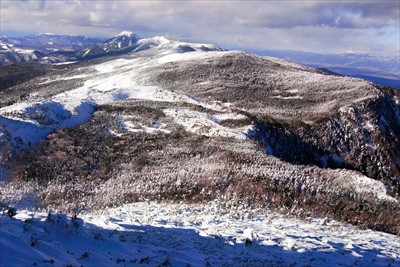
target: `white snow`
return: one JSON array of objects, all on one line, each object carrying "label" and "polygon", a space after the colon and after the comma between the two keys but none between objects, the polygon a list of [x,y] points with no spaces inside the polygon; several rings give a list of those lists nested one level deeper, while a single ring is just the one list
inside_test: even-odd
[{"label": "white snow", "polygon": [[246,115],[234,113],[230,112],[232,113],[223,113],[214,115],[213,117],[219,121],[230,120],[238,120],[247,119]]},{"label": "white snow", "polygon": [[223,56],[224,54],[225,53],[219,51],[215,52],[210,52],[204,53],[206,52],[192,51],[194,52],[186,53],[179,53],[169,54],[162,57],[157,61],[162,64],[167,63],[169,63],[179,61],[199,60],[203,60],[207,58],[214,57]]},{"label": "white snow", "polygon": [[14,45],[12,44],[6,43],[2,43],[4,42],[0,41],[0,46],[1,50],[11,50]]},{"label": "white snow", "polygon": [[285,99],[303,99],[303,97],[301,96],[289,96],[275,95],[277,96],[273,96],[270,98]]},{"label": "white snow", "polygon": [[78,63],[78,61],[68,61],[70,62],[64,62],[54,63],[51,65],[66,65]]},{"label": "white snow", "polygon": [[38,103],[29,103],[32,105],[27,105],[27,103],[22,103],[10,106],[0,109],[0,131],[4,134],[0,136],[0,142],[5,143],[11,143],[16,150],[29,148],[34,145],[39,141],[45,138],[48,134],[56,129],[64,127],[75,127],[83,123],[91,118],[91,115],[94,111],[93,103],[87,102],[79,102],[74,105],[73,109],[69,110],[63,105],[57,102],[49,101],[45,101]]},{"label": "white snow", "polygon": [[0,217],[1,226],[0,243],[1,248],[0,259],[1,266],[165,266],[400,266],[400,237],[370,230],[361,230],[349,225],[320,218],[309,218],[302,220],[265,210],[248,210],[241,207],[226,207],[213,202],[202,204],[159,204],[151,202],[141,202],[81,215],[75,220],[54,212],[49,216],[44,212],[36,212],[29,210],[20,210],[13,220],[4,215]]},{"label": "white snow", "polygon": [[120,32],[117,36],[126,36],[130,37],[130,36],[134,35],[134,33],[130,31],[124,31]]},{"label": "white snow", "polygon": [[385,186],[382,182],[369,178],[363,175],[356,172],[354,172],[354,175],[349,176],[345,174],[343,177],[345,179],[344,183],[348,184],[353,190],[359,194],[363,194],[372,195],[376,198],[380,199],[381,200],[385,200],[391,202],[397,202],[397,200],[391,196],[387,195],[387,190]]},{"label": "white snow", "polygon": [[251,129],[251,125],[241,128],[232,128],[223,126],[218,123],[218,119],[208,114],[196,111],[185,109],[166,109],[162,111],[168,116],[173,118],[176,123],[185,127],[186,130],[197,134],[212,137],[231,137],[239,139],[246,139],[246,133]]},{"label": "white snow", "polygon": [[[140,122],[135,122],[133,121],[134,117],[127,115],[124,116],[122,116],[123,121],[121,126],[120,124],[120,126],[121,130],[131,132],[143,132],[151,134],[154,133],[159,132],[170,133],[171,131],[167,129],[167,128],[166,124],[156,122],[151,125],[152,126],[147,126]],[[114,133],[115,135],[119,136],[122,134],[115,132]]]},{"label": "white snow", "polygon": [[85,50],[85,53],[81,56],[84,57],[91,51],[91,48],[89,48],[89,50],[88,48],[86,52]]},{"label": "white snow", "polygon": [[26,54],[34,56],[34,54],[35,50],[28,49],[16,48],[15,47],[14,51],[21,54]]},{"label": "white snow", "polygon": [[[219,55],[218,52],[222,52],[223,50],[213,45],[209,44],[201,44],[189,43],[172,40],[162,36],[157,36],[155,37],[142,39],[137,42],[138,48],[135,50],[138,51],[147,46],[153,47],[154,51],[156,51],[161,55],[172,55],[164,59],[165,61],[162,60],[158,63],[163,63],[172,62],[178,60],[184,59],[192,56],[191,54],[195,52],[202,52],[203,56],[207,56],[210,52],[212,54]],[[195,51],[185,53],[180,53],[179,48],[183,47],[189,47]],[[209,50],[209,52],[204,53],[204,50]],[[184,54],[183,58],[180,57]],[[175,54],[172,56],[173,52]]]},{"label": "white snow", "polygon": [[365,128],[369,130],[370,131],[374,131],[374,126],[370,121],[366,121],[364,127]]}]

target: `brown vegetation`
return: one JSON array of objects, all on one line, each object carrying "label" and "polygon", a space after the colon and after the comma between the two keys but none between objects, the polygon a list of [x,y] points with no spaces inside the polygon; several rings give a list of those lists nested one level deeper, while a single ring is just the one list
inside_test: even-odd
[{"label": "brown vegetation", "polygon": [[[99,107],[91,121],[74,129],[62,129],[52,134],[36,148],[21,155],[20,164],[15,166],[12,184],[34,183],[43,205],[67,210],[78,203],[83,203],[89,208],[99,209],[147,199],[161,201],[180,201],[193,202],[218,200],[235,205],[262,206],[272,208],[283,208],[287,211],[301,215],[305,213],[333,218],[376,229],[399,234],[400,211],[396,203],[385,200],[378,200],[375,196],[355,192],[345,182],[357,173],[343,170],[326,170],[314,166],[294,165],[266,155],[250,140],[239,142],[235,139],[223,138],[210,138],[188,133],[172,122],[154,107],[158,105],[165,107],[166,103],[153,104],[145,101],[122,102],[116,107],[105,106]],[[155,133],[125,132],[120,136],[112,135],[108,129],[119,131],[118,119],[121,114],[128,114],[143,121],[152,120],[168,123],[171,133]]]}]

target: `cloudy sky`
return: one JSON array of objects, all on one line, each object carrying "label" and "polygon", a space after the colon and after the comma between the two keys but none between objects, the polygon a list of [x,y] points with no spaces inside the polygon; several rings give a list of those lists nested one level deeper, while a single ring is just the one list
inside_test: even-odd
[{"label": "cloudy sky", "polygon": [[354,52],[387,55],[398,55],[400,47],[400,0],[350,1],[227,1],[137,1],[123,0],[119,1],[69,0],[1,0],[1,34],[12,36],[32,33],[47,32],[63,34],[81,34],[90,36],[108,37],[113,36],[124,30],[130,30],[143,37],[163,35],[186,41],[212,43],[228,49],[287,50],[298,50],[327,53],[335,53]]}]

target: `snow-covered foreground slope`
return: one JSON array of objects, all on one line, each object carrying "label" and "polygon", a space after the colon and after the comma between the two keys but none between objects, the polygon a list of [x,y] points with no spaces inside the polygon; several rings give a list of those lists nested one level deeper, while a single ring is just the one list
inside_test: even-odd
[{"label": "snow-covered foreground slope", "polygon": [[226,208],[213,202],[205,204],[159,204],[152,202],[140,202],[98,212],[82,214],[81,219],[72,219],[62,214],[20,210],[13,220],[4,215],[0,218],[1,224],[0,243],[1,247],[0,262],[2,266],[400,266],[400,237],[370,230],[360,230],[348,225],[324,219],[310,218],[303,220],[293,218],[265,210],[250,210],[242,208]]}]

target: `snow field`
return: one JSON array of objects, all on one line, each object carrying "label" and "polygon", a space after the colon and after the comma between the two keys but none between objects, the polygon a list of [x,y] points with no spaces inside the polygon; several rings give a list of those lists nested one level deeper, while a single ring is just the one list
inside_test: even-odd
[{"label": "snow field", "polygon": [[370,230],[361,230],[352,226],[320,218],[309,218],[301,220],[266,210],[249,210],[242,207],[227,207],[214,202],[203,204],[162,204],[151,202],[141,202],[79,215],[77,219],[68,218],[64,215],[53,212],[50,216],[44,212],[35,212],[28,210],[20,210],[13,220],[4,215],[0,218],[2,226],[0,238],[1,250],[0,263],[4,266],[30,266],[35,264],[41,266],[122,266],[163,266],[163,264],[173,266],[367,266],[400,266],[400,239],[396,236]]}]

